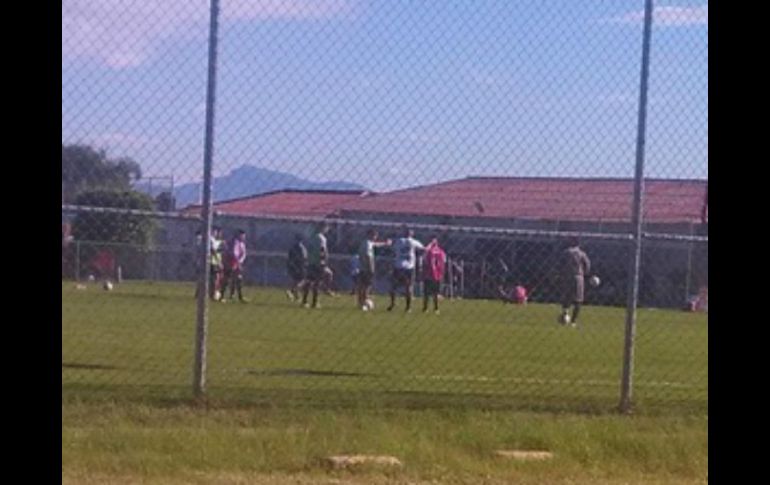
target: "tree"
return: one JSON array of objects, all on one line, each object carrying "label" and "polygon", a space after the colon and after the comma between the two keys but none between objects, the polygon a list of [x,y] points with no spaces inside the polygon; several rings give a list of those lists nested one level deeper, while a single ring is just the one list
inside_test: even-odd
[{"label": "tree", "polygon": [[175,210],[176,206],[176,199],[169,191],[165,191],[158,194],[155,199],[155,206],[158,211],[166,212],[170,212]]},{"label": "tree", "polygon": [[135,161],[126,157],[113,160],[109,159],[104,150],[97,150],[87,145],[62,145],[62,203],[73,203],[78,195],[84,191],[95,189],[130,190],[133,182],[142,178],[141,166]]},{"label": "tree", "polygon": [[[126,214],[103,212],[79,212],[73,222],[72,232],[76,240],[128,243],[146,247],[151,244],[156,225],[153,219],[148,215]],[[139,192],[128,190],[121,191],[106,189],[97,189],[80,193],[74,200],[76,205],[103,208],[115,208],[154,211],[154,201],[147,195]]]}]

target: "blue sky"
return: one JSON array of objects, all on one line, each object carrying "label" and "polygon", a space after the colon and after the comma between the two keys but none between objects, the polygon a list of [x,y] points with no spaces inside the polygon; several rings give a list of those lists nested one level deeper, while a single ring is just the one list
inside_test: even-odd
[{"label": "blue sky", "polygon": [[[246,164],[284,171],[315,180],[349,180],[381,191],[473,175],[632,177],[634,168],[643,0],[477,0],[473,1],[403,0],[222,0],[217,86],[215,175]],[[199,180],[202,165],[206,82],[208,1],[200,0],[131,1],[125,0],[62,0],[62,143],[89,143],[107,150],[110,156],[130,156],[141,163],[147,176],[174,176],[177,183]],[[653,35],[647,137],[647,176],[676,178],[706,178],[708,174],[708,2],[657,2]]]}]

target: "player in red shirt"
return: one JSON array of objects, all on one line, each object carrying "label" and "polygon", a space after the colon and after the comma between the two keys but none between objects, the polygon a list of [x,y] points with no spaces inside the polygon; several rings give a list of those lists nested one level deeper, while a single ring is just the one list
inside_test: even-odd
[{"label": "player in red shirt", "polygon": [[445,269],[447,258],[445,251],[439,246],[437,237],[433,236],[430,242],[426,245],[423,257],[423,275],[424,289],[423,312],[427,312],[429,297],[432,296],[434,305],[434,313],[439,314],[438,298],[440,291],[440,286],[444,276]]}]

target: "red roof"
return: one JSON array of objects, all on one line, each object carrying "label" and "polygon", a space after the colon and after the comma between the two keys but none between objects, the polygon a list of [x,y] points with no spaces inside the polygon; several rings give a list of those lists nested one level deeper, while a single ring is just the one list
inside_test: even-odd
[{"label": "red roof", "polygon": [[[472,177],[432,185],[416,187],[345,201],[338,209],[347,212],[466,217],[481,217],[517,219],[619,222],[630,222],[634,187],[632,179],[525,178],[513,178]],[[644,216],[647,223],[662,223],[700,222],[706,184],[706,180],[680,180],[646,179],[645,184]]]},{"label": "red roof", "polygon": [[[288,189],[235,199],[218,202],[214,204],[214,210],[223,214],[240,215],[271,215],[305,217],[314,217],[335,215],[337,209],[342,203],[359,199],[368,193],[361,191],[334,191],[312,190],[296,190]],[[186,207],[183,212],[196,212],[200,210],[200,205]]]}]

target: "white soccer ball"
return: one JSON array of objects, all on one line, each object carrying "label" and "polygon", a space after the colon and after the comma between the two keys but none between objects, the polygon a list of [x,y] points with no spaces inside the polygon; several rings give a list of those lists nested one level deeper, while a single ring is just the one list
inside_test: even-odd
[{"label": "white soccer ball", "polygon": [[557,320],[559,324],[566,325],[570,324],[571,320],[570,315],[567,313],[563,313],[559,315]]},{"label": "white soccer ball", "polygon": [[371,299],[367,299],[365,302],[365,304],[368,310],[373,310],[375,306],[374,303],[375,302]]},{"label": "white soccer ball", "polygon": [[213,299],[216,300],[220,300],[222,295],[221,296],[221,292],[217,290],[215,290],[213,294]]},{"label": "white soccer ball", "polygon": [[593,287],[597,287],[600,285],[601,281],[599,277],[595,275],[589,278],[589,284]]},{"label": "white soccer ball", "polygon": [[112,283],[108,280],[103,283],[103,289],[106,291],[111,291],[113,288],[114,287]]}]

